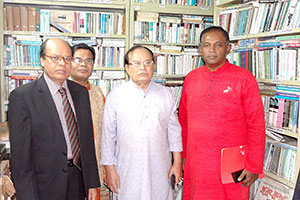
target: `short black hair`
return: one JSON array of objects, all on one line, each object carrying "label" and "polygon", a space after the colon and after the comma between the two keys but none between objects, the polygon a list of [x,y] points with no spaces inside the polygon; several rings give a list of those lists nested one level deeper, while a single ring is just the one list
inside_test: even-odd
[{"label": "short black hair", "polygon": [[45,42],[44,40],[40,47],[40,58],[44,57],[42,58],[44,58],[46,54],[45,52],[46,50],[47,43],[49,40],[50,39],[46,39]]},{"label": "short black hair", "polygon": [[72,47],[72,56],[74,56],[75,52],[80,49],[84,49],[89,50],[92,54],[94,63],[95,61],[95,52],[94,48],[84,43],[80,43]]},{"label": "short black hair", "polygon": [[145,49],[150,53],[152,57],[152,61],[154,61],[154,55],[152,51],[148,48],[144,46],[140,45],[136,45],[136,46],[131,47],[127,52],[125,55],[124,60],[124,64],[127,65],[129,64],[129,54],[135,50],[141,48]]},{"label": "short black hair", "polygon": [[[40,58],[45,58],[46,53],[45,53],[48,41],[52,39],[53,38],[49,38],[44,41],[43,42],[40,47],[40,53],[39,51],[40,55]],[[71,49],[72,49],[70,45],[67,41],[63,40],[70,48]]]},{"label": "short black hair", "polygon": [[201,45],[201,44],[203,37],[204,34],[212,31],[217,31],[221,32],[224,36],[226,40],[226,44],[229,44],[229,36],[228,32],[223,29],[222,27],[218,26],[212,26],[210,27],[205,29],[201,32],[200,37],[200,47]]}]

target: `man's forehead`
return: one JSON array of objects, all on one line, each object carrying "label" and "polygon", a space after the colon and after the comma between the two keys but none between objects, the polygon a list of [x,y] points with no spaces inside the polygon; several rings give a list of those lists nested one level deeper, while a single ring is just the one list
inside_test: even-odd
[{"label": "man's forehead", "polygon": [[133,51],[128,55],[129,59],[133,59],[144,58],[149,57],[151,60],[152,56],[149,51],[143,48],[139,48],[137,49],[136,49]]}]

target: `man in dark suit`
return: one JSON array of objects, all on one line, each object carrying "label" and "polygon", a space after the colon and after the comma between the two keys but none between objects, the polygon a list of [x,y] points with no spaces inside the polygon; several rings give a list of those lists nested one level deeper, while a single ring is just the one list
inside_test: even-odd
[{"label": "man in dark suit", "polygon": [[91,117],[89,96],[86,88],[78,84],[67,79],[70,73],[72,57],[70,45],[62,39],[53,38],[45,41],[41,46],[40,52],[41,64],[44,69],[44,73],[41,78],[31,83],[15,89],[10,95],[8,115],[8,120],[10,133],[11,151],[11,166],[13,182],[16,188],[17,196],[18,200],[82,200],[86,197],[90,200],[96,200],[96,189],[100,186],[99,181],[94,147],[92,122]]}]

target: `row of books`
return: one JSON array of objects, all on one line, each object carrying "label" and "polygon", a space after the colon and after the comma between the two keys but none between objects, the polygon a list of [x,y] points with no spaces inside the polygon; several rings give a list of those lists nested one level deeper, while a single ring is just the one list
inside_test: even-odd
[{"label": "row of books", "polygon": [[280,0],[273,3],[264,3],[250,2],[245,4],[241,4],[237,6],[233,6],[226,8],[220,12],[218,24],[222,27],[229,32],[230,37],[236,36],[240,36],[246,34],[252,34],[264,32],[271,32],[285,30],[291,30],[294,28],[300,28],[300,2],[296,0],[290,0],[286,1]]},{"label": "row of books", "polygon": [[267,125],[290,131],[290,132],[297,133],[298,120],[299,106],[299,95],[297,95],[297,100],[285,99],[288,98],[295,98],[293,97],[287,96],[287,94],[285,94],[277,92],[275,96],[275,97],[266,96],[262,96],[266,113],[265,117]]},{"label": "row of books", "polygon": [[276,48],[268,47],[270,48],[248,49],[239,49],[231,52],[227,57],[230,62],[237,65],[247,69],[258,79],[286,80],[300,80],[300,49],[291,47],[285,48],[280,48],[274,47]]},{"label": "row of books", "polygon": [[181,16],[173,16],[160,15],[157,13],[141,12],[137,12],[137,15],[135,23],[135,36],[134,38],[135,42],[149,42],[172,43],[188,43],[199,44],[200,38],[200,34],[202,30],[212,25],[213,20],[210,17],[194,16],[185,15]]},{"label": "row of books", "polygon": [[[16,88],[33,81],[40,77],[43,72],[42,70],[5,70],[5,88],[6,86],[5,93],[5,98],[4,96],[5,101],[8,101],[9,93],[15,89]],[[102,90],[105,95],[114,87],[115,87],[125,82],[125,71],[94,71],[91,76],[89,80],[92,83],[99,86]]]},{"label": "row of books", "polygon": [[270,172],[289,181],[295,181],[296,176],[296,160],[297,148],[295,144],[290,144],[287,142],[278,142],[271,140],[267,140],[265,146],[265,151],[264,168],[265,170]]},{"label": "row of books", "polygon": [[[12,68],[17,66],[20,67],[40,67],[40,58],[39,54],[40,46],[42,42],[42,38],[38,36],[18,36],[14,37],[6,37],[7,43],[4,47],[4,62],[6,69]],[[73,45],[80,43],[85,43],[92,46],[95,50],[96,54],[94,66],[97,67],[106,67],[110,68],[115,67],[124,67],[125,44],[125,40],[119,39],[111,39],[107,38],[99,39],[86,39],[72,38],[69,42]]]},{"label": "row of books", "polygon": [[8,101],[10,92],[14,90],[16,88],[31,82],[37,79],[38,77],[42,72],[36,71],[38,70],[22,71],[15,70],[9,72],[9,76],[7,73],[4,77],[4,83],[5,87],[4,98],[5,101]]},{"label": "row of books", "polygon": [[32,7],[20,6],[5,6],[4,9],[4,18],[5,16],[4,25],[4,30],[13,31],[28,31],[48,33],[51,32],[79,33],[89,33],[103,35],[125,35],[125,17],[124,13],[120,12],[95,12],[83,11],[59,10],[51,10]]},{"label": "row of books", "polygon": [[103,80],[97,79],[89,79],[90,82],[96,85],[101,88],[102,92],[103,92],[104,96],[107,96],[110,91],[114,88],[120,86],[120,85],[125,83],[125,79],[109,79],[111,80],[107,79]]},{"label": "row of books", "polygon": [[194,6],[198,6],[203,8],[207,8],[213,6],[214,1],[212,0],[158,0],[160,1],[154,0],[135,0],[135,2],[141,3],[159,3],[161,5],[181,5]]},{"label": "row of books", "polygon": [[157,75],[185,75],[187,74],[194,69],[195,69],[203,65],[203,62],[200,55],[198,54],[185,54],[183,51],[181,55],[158,55],[157,58]]},{"label": "row of books", "polygon": [[36,67],[40,67],[41,63],[40,62],[40,55],[39,57],[40,46],[42,43],[41,38],[37,37],[25,38],[19,38],[7,37],[7,43],[4,47],[4,65],[7,69],[10,66],[17,66],[21,67],[25,66]]},{"label": "row of books", "polygon": [[175,100],[176,108],[180,107],[179,106],[180,100],[181,99],[182,89],[184,87],[180,86],[168,86],[168,87],[170,90],[173,96],[174,102]]},{"label": "row of books", "polygon": [[120,67],[118,68],[124,67],[124,63],[125,47],[110,47],[98,46],[100,47],[95,47],[96,53],[96,58],[94,66],[97,67],[104,67],[109,68]]}]

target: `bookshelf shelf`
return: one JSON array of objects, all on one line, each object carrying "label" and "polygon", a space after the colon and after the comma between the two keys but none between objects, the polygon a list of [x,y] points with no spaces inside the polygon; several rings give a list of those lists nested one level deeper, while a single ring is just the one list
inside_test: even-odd
[{"label": "bookshelf shelf", "polygon": [[257,79],[257,82],[266,83],[280,84],[287,85],[296,86],[300,86],[300,82],[299,81],[295,81],[279,80],[263,79]]},{"label": "bookshelf shelf", "polygon": [[298,139],[298,137],[299,137],[297,133],[294,133],[290,131],[282,129],[283,128],[279,128],[271,126],[268,125],[267,128],[268,130],[273,131],[274,131],[283,135],[285,135],[293,138]]},{"label": "bookshelf shelf", "polygon": [[185,46],[196,47],[200,46],[198,44],[190,43],[164,43],[148,42],[138,41],[134,41],[134,44],[137,45],[150,45],[161,46],[165,45],[170,46]]},{"label": "bookshelf shelf", "polygon": [[[108,8],[121,9],[127,6],[127,1],[114,1],[107,3],[96,3],[88,2],[84,0],[61,1],[51,1],[45,0],[47,1],[41,0],[4,0],[4,3],[16,4],[39,5],[44,5],[48,7],[49,8],[53,8],[57,9],[62,8],[67,6],[74,7],[79,7],[79,8],[83,6],[82,3],[84,3],[84,8],[100,8],[98,7],[104,8]],[[57,7],[60,6],[62,7]]]},{"label": "bookshelf shelf", "polygon": [[240,36],[235,36],[231,38],[230,37],[231,41],[235,41],[245,39],[260,38],[264,38],[274,36],[279,36],[292,35],[299,34],[300,32],[300,28],[295,28],[291,30],[274,31],[272,32],[267,32],[252,34]]},{"label": "bookshelf shelf", "polygon": [[197,15],[201,14],[202,15],[212,16],[213,14],[213,7],[206,8],[202,8],[197,6],[192,6],[172,5],[165,5],[163,6],[159,4],[149,3],[139,3],[133,2],[132,4],[134,11],[141,11],[150,12],[165,13],[176,14],[181,13],[179,14]]},{"label": "bookshelf shelf", "polygon": [[27,66],[21,66],[23,67],[15,66],[11,66],[9,67],[5,67],[4,70],[40,70],[44,69],[40,66],[35,67]]},{"label": "bookshelf shelf", "polygon": [[166,78],[183,78],[187,75],[183,74],[169,75],[163,75],[155,74],[154,77],[157,78],[163,78],[161,79]]},{"label": "bookshelf shelf", "polygon": [[95,66],[94,69],[96,71],[124,71],[124,68],[120,67],[115,67],[111,68],[107,67],[99,67]]},{"label": "bookshelf shelf", "polygon": [[217,0],[216,2],[216,6],[223,6],[229,4],[240,3],[243,1],[241,0]]},{"label": "bookshelf shelf", "polygon": [[126,39],[126,35],[114,35],[100,34],[82,33],[69,33],[51,32],[37,32],[19,31],[4,31],[4,33],[3,34],[8,36],[9,35],[13,36],[20,35],[41,36],[39,37],[49,36],[66,37],[70,37],[70,38],[74,37],[87,38],[109,38],[122,39]]},{"label": "bookshelf shelf", "polygon": [[280,182],[292,188],[295,188],[296,183],[295,182],[291,182],[274,174],[265,170],[264,172],[266,176],[267,176]]}]

